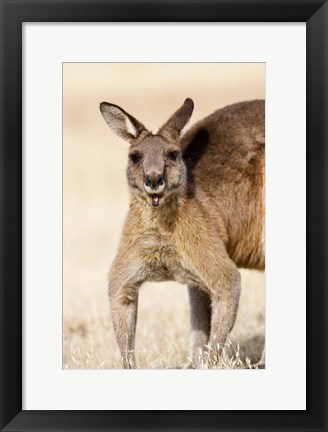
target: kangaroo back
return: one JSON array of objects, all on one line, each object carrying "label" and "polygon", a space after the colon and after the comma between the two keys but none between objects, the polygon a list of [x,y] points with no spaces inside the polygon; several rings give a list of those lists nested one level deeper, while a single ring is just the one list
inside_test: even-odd
[{"label": "kangaroo back", "polygon": [[197,197],[206,207],[209,212],[221,218],[227,232],[227,242],[226,246],[230,256],[240,267],[264,269],[264,174],[265,152],[265,103],[261,100],[238,103],[218,110],[195,125],[180,139],[188,174],[188,192],[190,197]]}]

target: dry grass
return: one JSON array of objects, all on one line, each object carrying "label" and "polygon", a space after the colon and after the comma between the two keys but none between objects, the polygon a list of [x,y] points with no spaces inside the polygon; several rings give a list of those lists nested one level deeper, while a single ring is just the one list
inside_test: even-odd
[{"label": "dry grass", "polygon": [[[106,100],[119,104],[153,128],[160,125],[182,102],[188,96],[195,100],[195,111],[192,118],[192,123],[220,107],[237,101],[264,97],[264,68],[261,64],[247,65],[199,64],[193,68],[188,65],[150,65],[73,64],[64,66],[64,215],[63,354],[63,368],[70,369],[120,368],[120,356],[109,314],[106,281],[110,264],[115,255],[121,228],[128,206],[128,196],[125,175],[127,146],[114,137],[101,117],[98,107],[101,101]],[[186,287],[172,282],[159,284],[146,284],[141,288],[137,332],[137,360],[139,368],[168,368],[183,367],[188,355],[189,307]],[[204,367],[233,368],[244,368],[260,359],[264,341],[264,275],[256,272],[242,271],[242,293],[237,320],[230,339],[228,353],[215,364],[208,365],[204,357]]]},{"label": "dry grass", "polygon": [[[186,288],[176,283],[164,283],[160,284],[145,284],[141,291],[137,331],[137,343],[136,347],[138,368],[182,368],[187,360],[188,352],[189,308]],[[103,289],[96,289],[79,297],[73,296],[65,308],[64,333],[64,351],[63,368],[72,369],[121,368],[120,356],[109,314],[109,307],[104,282]],[[260,273],[242,271],[243,290],[237,320],[225,353],[216,363],[209,362],[206,355],[202,357],[203,368],[246,368],[260,360],[264,342],[264,278]]]}]

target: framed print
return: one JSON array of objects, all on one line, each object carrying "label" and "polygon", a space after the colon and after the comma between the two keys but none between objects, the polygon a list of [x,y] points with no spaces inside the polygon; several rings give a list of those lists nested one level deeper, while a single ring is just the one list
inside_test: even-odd
[{"label": "framed print", "polygon": [[[326,431],[327,370],[326,219],[327,173],[327,1],[247,2],[153,2],[73,1],[13,2],[2,0],[1,5],[1,355],[1,430],[291,430]],[[135,331],[139,286],[148,281],[139,297],[138,327]],[[125,280],[125,291],[115,291],[116,279]],[[219,286],[229,286],[216,296],[212,288],[220,280]],[[264,269],[264,243],[266,252],[265,277],[253,271]],[[213,137],[221,142],[220,149],[213,147]],[[109,304],[106,278],[109,270]],[[240,231],[236,222],[246,220]],[[172,286],[171,279],[182,284]]]}]

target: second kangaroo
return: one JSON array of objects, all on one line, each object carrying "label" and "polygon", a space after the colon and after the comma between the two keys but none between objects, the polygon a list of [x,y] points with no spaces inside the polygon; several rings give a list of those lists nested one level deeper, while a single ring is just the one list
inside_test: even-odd
[{"label": "second kangaroo", "polygon": [[112,319],[125,368],[135,368],[135,338],[139,288],[143,282],[173,280],[188,285],[191,313],[190,356],[197,368],[197,352],[206,345],[214,350],[223,345],[235,322],[240,293],[240,275],[237,267],[263,270],[265,265],[264,238],[264,212],[265,106],[262,100],[237,103],[216,111],[196,124],[183,134],[182,130],[192,115],[194,105],[192,99],[186,99],[184,103],[155,134],[148,131],[140,122],[116,105],[104,102],[100,106],[103,117],[114,133],[130,144],[127,176],[131,194],[130,208],[124,226],[118,251],[110,272],[109,281],[109,291]]}]

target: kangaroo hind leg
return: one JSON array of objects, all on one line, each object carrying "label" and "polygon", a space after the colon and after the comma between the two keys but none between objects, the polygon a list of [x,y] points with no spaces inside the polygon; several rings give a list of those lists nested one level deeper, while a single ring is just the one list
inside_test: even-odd
[{"label": "kangaroo hind leg", "polygon": [[186,365],[186,367],[199,367],[201,360],[203,350],[209,339],[210,333],[211,311],[211,301],[209,295],[198,286],[194,285],[188,285],[191,320],[190,318],[191,326],[190,337],[189,341],[190,349],[189,354],[190,360]]}]

